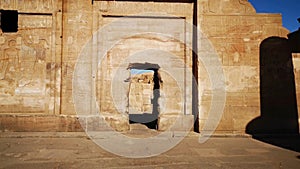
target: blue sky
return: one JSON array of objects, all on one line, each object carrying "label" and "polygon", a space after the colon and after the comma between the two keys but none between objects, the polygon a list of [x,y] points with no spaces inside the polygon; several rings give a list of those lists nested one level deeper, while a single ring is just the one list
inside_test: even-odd
[{"label": "blue sky", "polygon": [[135,74],[139,74],[152,72],[154,71],[150,70],[145,70],[135,69],[131,69],[130,72],[133,76]]},{"label": "blue sky", "polygon": [[300,26],[300,25],[297,20],[297,18],[300,18],[300,0],[248,0],[255,8],[258,13],[280,13],[282,14],[283,22],[283,26],[290,30],[292,32],[298,30],[298,29]]}]

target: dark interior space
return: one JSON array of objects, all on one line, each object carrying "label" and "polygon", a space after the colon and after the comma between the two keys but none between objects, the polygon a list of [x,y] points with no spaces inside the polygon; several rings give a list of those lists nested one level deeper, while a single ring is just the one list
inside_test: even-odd
[{"label": "dark interior space", "polygon": [[2,32],[6,32],[10,33],[17,32],[18,30],[18,11],[16,10],[0,10],[1,16],[1,26]]},{"label": "dark interior space", "polygon": [[263,40],[260,46],[260,97],[261,115],[249,122],[246,128],[246,133],[253,135],[254,138],[274,145],[300,152],[299,126],[298,121],[298,115],[295,84],[295,81],[293,69],[292,54],[288,39],[279,37],[270,37],[264,40]]},{"label": "dark interior space", "polygon": [[129,65],[128,69],[150,70],[151,70],[154,72],[153,79],[153,84],[154,82],[153,89],[153,97],[151,101],[153,107],[152,108],[152,113],[150,114],[146,113],[140,114],[129,114],[129,123],[131,124],[138,123],[142,124],[146,126],[150,129],[157,129],[158,118],[159,112],[159,105],[158,100],[160,96],[160,91],[161,83],[163,82],[158,72],[159,68],[160,68],[159,65],[155,64],[147,63],[147,62],[143,64],[141,63],[133,63]]}]

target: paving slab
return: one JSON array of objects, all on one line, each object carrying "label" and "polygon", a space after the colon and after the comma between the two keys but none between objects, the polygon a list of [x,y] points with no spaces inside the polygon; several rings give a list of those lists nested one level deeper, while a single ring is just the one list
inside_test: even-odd
[{"label": "paving slab", "polygon": [[[282,169],[298,169],[300,165],[300,153],[271,145],[254,139],[250,137],[230,137],[226,136],[210,137],[205,143],[199,144],[199,134],[195,133],[190,133],[178,144],[168,151],[152,157],[138,158],[129,158],[117,155],[105,150],[96,144],[93,139],[89,137],[83,132],[11,132],[2,132],[0,135],[0,168],[20,168],[24,169],[45,168],[82,168],[86,169],[93,168],[122,168],[126,169],[135,168],[154,168],[158,169],[165,168],[187,169],[185,168],[222,169],[238,169],[242,168],[261,169]],[[152,135],[143,134],[143,130],[136,130],[125,134],[132,137],[139,136],[148,136],[152,137],[155,132],[151,131]],[[178,135],[174,137],[182,137],[185,135]],[[133,148],[132,152],[136,151]]]}]

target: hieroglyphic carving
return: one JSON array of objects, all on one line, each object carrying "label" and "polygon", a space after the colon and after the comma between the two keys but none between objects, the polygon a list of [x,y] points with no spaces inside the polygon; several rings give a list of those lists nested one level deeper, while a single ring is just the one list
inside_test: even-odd
[{"label": "hieroglyphic carving", "polygon": [[24,72],[22,79],[20,81],[20,87],[26,86],[28,87],[32,86],[31,87],[35,86],[36,88],[40,88],[42,87],[40,83],[42,82],[45,77],[45,71],[46,65],[45,61],[47,56],[47,50],[49,50],[49,44],[46,39],[36,36],[28,35],[24,34],[22,42],[24,43],[23,47],[23,51],[24,57],[23,55],[24,64],[22,65],[22,69]]},{"label": "hieroglyphic carving", "polygon": [[52,24],[52,17],[51,15],[49,16],[30,15],[29,15],[19,15],[19,30],[33,28],[51,28]]},{"label": "hieroglyphic carving", "polygon": [[38,4],[37,2],[34,2],[30,0],[31,1],[27,1],[27,4],[26,2],[25,7],[26,9],[37,10]]},{"label": "hieroglyphic carving", "polygon": [[3,9],[11,9],[15,8],[15,3],[16,5],[15,0],[1,0],[0,3],[0,8]]},{"label": "hieroglyphic carving", "polygon": [[48,90],[48,85],[49,81],[46,70],[46,66],[47,62],[51,62],[51,40],[53,31],[53,15],[51,15],[57,6],[57,0],[0,0],[0,9],[7,9],[18,10],[19,14],[18,28],[18,32],[14,34],[7,34],[0,32],[0,105],[5,107],[0,108],[0,112],[17,112],[21,111],[28,112],[46,112],[49,110],[45,109],[49,103]]},{"label": "hieroglyphic carving", "polygon": [[0,94],[8,95],[12,96],[16,95],[20,95],[28,93],[35,94],[42,94],[45,88],[46,68],[46,60],[50,53],[50,45],[49,40],[51,32],[46,33],[41,30],[33,31],[35,30],[29,30],[27,31],[23,31],[22,35],[14,36],[2,36],[1,39],[2,45],[0,55]]},{"label": "hieroglyphic carving", "polygon": [[25,8],[26,10],[25,3],[23,3],[27,0],[17,0],[18,11],[19,10],[24,11]]},{"label": "hieroglyphic carving", "polygon": [[54,7],[54,1],[56,0],[1,0],[0,3],[0,9],[13,9],[18,10],[22,12],[39,12],[50,13],[53,11]]},{"label": "hieroglyphic carving", "polygon": [[245,9],[245,12],[248,13],[250,12],[255,13],[256,12],[254,8],[248,1],[249,0],[239,0],[239,4],[240,2],[241,6],[242,4]]},{"label": "hieroglyphic carving", "polygon": [[20,57],[20,51],[19,47],[17,47],[16,41],[15,39],[12,39],[8,40],[8,47],[6,47],[3,51],[0,61],[0,80],[2,85],[0,86],[5,90],[0,90],[3,91],[5,95],[6,94],[14,95],[15,88],[18,86],[18,82],[21,64]]},{"label": "hieroglyphic carving", "polygon": [[208,3],[208,12],[213,13],[255,13],[255,9],[252,6],[248,1],[249,0],[209,0]]},{"label": "hieroglyphic carving", "polygon": [[53,0],[37,0],[39,1],[33,0],[32,3],[32,4],[36,4],[36,6],[28,6],[27,9],[30,9],[30,7],[33,9],[31,10],[38,10],[40,12],[52,12],[54,6],[53,5]]}]

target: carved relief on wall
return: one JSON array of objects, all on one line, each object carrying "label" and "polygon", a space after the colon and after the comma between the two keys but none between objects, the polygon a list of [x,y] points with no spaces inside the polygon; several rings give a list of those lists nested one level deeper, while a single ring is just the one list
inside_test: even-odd
[{"label": "carved relief on wall", "polygon": [[24,12],[37,12],[52,13],[53,10],[55,6],[53,6],[57,3],[56,1],[58,0],[1,0],[0,3],[0,8],[3,9],[13,9],[18,10]]},{"label": "carved relief on wall", "polygon": [[27,34],[23,34],[22,39],[22,64],[22,71],[24,72],[21,77],[19,83],[19,88],[20,93],[27,94],[31,93],[42,94],[44,93],[45,87],[46,74],[45,70],[46,66],[46,62],[45,62],[47,57],[50,53],[49,40],[43,37],[41,37],[37,35]]},{"label": "carved relief on wall", "polygon": [[20,71],[21,64],[20,55],[20,46],[18,45],[17,44],[15,39],[11,39],[7,40],[6,45],[3,45],[1,54],[0,59],[0,94],[9,95],[14,95],[16,87],[18,86],[18,82]]},{"label": "carved relief on wall", "polygon": [[240,13],[238,14],[245,13],[255,13],[255,9],[254,8],[248,1],[249,0],[210,0],[206,3],[208,3],[208,11],[205,10],[205,12],[214,13]]},{"label": "carved relief on wall", "polygon": [[50,76],[46,70],[47,63],[51,62],[51,50],[53,27],[53,15],[51,15],[57,6],[59,0],[0,0],[0,9],[7,9],[18,10],[18,32],[10,34],[0,32],[0,112],[12,113],[15,112],[48,112],[50,92]]},{"label": "carved relief on wall", "polygon": [[48,101],[47,97],[47,84],[46,63],[51,57],[50,43],[51,35],[51,29],[47,28],[48,29],[36,29],[20,30],[15,34],[3,34],[0,37],[0,105],[1,107],[0,112],[13,112],[26,111],[31,112],[44,111]]}]

